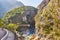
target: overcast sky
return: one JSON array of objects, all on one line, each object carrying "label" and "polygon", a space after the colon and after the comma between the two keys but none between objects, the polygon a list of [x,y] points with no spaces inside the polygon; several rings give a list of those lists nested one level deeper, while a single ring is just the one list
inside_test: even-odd
[{"label": "overcast sky", "polygon": [[19,0],[17,1],[21,1],[24,5],[36,7],[43,1],[41,0]]}]

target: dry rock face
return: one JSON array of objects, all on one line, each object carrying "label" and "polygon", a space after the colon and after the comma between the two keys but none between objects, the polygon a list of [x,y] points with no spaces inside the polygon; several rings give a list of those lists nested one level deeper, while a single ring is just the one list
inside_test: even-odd
[{"label": "dry rock face", "polygon": [[41,11],[46,5],[47,7],[47,3],[48,4],[50,0],[43,0],[39,6],[38,7]]},{"label": "dry rock face", "polygon": [[[36,26],[37,35],[40,37],[40,40],[60,40],[60,0],[50,0],[49,4],[48,2],[45,2],[48,3],[46,7],[44,7],[45,8],[41,7],[41,8],[43,8],[42,12],[38,11],[37,15],[35,16],[35,22],[36,23],[35,26]],[[39,8],[40,8],[40,7]]]}]

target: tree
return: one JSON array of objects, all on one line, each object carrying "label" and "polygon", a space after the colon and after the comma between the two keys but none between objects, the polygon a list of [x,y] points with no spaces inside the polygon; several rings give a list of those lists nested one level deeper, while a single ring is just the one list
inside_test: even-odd
[{"label": "tree", "polygon": [[18,25],[16,24],[10,23],[7,25],[7,29],[12,30],[10,31],[15,31],[18,27]]},{"label": "tree", "polygon": [[0,17],[0,27],[2,28],[4,24],[4,22]]}]

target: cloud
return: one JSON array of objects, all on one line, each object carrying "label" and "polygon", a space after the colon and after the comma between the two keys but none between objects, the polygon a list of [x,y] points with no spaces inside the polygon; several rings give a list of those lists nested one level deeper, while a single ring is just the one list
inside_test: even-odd
[{"label": "cloud", "polygon": [[18,0],[16,1],[20,1],[25,5],[37,7],[42,1],[43,0]]}]

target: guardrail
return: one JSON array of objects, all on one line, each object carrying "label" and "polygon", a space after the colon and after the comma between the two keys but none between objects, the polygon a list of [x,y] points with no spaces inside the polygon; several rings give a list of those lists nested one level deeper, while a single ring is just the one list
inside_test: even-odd
[{"label": "guardrail", "polygon": [[6,40],[9,34],[9,33],[7,29],[3,29],[6,31],[6,35],[0,40]]}]

